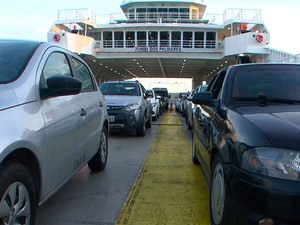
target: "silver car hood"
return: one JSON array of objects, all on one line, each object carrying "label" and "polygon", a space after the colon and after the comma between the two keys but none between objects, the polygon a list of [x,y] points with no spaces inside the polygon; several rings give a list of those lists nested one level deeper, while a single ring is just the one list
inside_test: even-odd
[{"label": "silver car hood", "polygon": [[112,105],[125,106],[130,104],[134,104],[138,102],[139,101],[141,97],[140,96],[136,96],[120,95],[105,95],[105,100],[106,98],[107,105]]},{"label": "silver car hood", "polygon": [[18,105],[19,103],[19,102],[13,89],[7,87],[7,85],[0,85],[0,96],[2,96],[0,102],[0,110],[1,110]]}]

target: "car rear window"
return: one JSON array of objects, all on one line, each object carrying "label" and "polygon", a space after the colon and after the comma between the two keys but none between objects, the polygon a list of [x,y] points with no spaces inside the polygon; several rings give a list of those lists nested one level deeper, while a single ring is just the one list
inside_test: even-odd
[{"label": "car rear window", "polygon": [[22,41],[14,41],[6,40],[8,41],[2,40],[4,41],[0,41],[0,50],[1,48],[0,55],[0,84],[4,84],[12,82],[16,80],[22,73],[36,49],[39,45],[40,44],[36,42]]}]

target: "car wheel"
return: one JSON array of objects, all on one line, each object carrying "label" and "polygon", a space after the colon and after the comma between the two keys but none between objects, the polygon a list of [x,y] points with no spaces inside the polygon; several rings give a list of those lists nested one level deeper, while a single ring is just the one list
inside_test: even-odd
[{"label": "car wheel", "polygon": [[100,144],[97,152],[93,158],[88,162],[88,165],[91,171],[96,172],[102,171],[106,166],[107,162],[108,154],[108,132],[106,128],[107,127],[103,127],[103,131],[102,129]]},{"label": "car wheel", "polygon": [[157,121],[158,115],[156,113],[154,117],[152,117],[153,122],[154,121]]},{"label": "car wheel", "polygon": [[1,198],[0,207],[0,224],[9,224],[30,225],[34,225],[35,221],[36,207],[37,207],[35,195],[33,182],[28,171],[24,166],[18,163],[12,163],[5,165],[1,166],[0,171],[0,194]]},{"label": "car wheel", "polygon": [[192,126],[189,120],[188,122],[188,130],[192,130]]},{"label": "car wheel", "polygon": [[146,127],[149,128],[153,127],[152,126],[152,117],[151,114],[146,123]]},{"label": "car wheel", "polygon": [[195,164],[199,164],[199,161],[195,154],[196,147],[195,144],[196,140],[195,139],[195,135],[193,131],[192,134],[193,132],[192,137],[192,162]]},{"label": "car wheel", "polygon": [[137,136],[141,136],[139,137],[145,136],[146,132],[146,121],[144,120],[146,120],[144,116],[143,119],[139,128],[136,129]]},{"label": "car wheel", "polygon": [[226,190],[223,167],[221,162],[218,158],[214,163],[213,165],[211,178],[210,191],[210,208],[211,224],[214,225],[224,225],[225,223],[226,209],[227,202],[226,195]]}]

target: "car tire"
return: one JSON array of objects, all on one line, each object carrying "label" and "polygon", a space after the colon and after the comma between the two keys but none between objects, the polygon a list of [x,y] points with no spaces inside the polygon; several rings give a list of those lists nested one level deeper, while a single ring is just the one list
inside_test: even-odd
[{"label": "car tire", "polygon": [[151,128],[152,126],[152,117],[151,114],[146,123],[146,128]]},{"label": "car tire", "polygon": [[195,145],[195,139],[196,141],[194,132],[192,132],[192,162],[195,164],[199,165],[200,164],[198,159],[195,155],[196,146]]},{"label": "car tire", "polygon": [[192,130],[192,126],[189,120],[188,122],[188,130]]},{"label": "car tire", "polygon": [[33,182],[29,172],[27,170],[22,164],[18,163],[9,163],[0,167],[0,194],[1,198],[0,205],[0,224],[22,224],[35,225],[35,220],[36,210],[37,206]]},{"label": "car tire", "polygon": [[93,157],[88,163],[88,165],[91,171],[96,172],[97,172],[101,171],[105,169],[107,163],[108,153],[108,132],[106,127],[103,127],[103,129],[101,135],[100,144],[97,152]]},{"label": "car tire", "polygon": [[145,117],[143,117],[143,121],[142,119],[140,127],[137,128],[136,131],[137,136],[141,137],[145,136],[146,132],[146,124]]},{"label": "car tire", "polygon": [[226,191],[225,178],[223,166],[221,160],[217,158],[213,164],[212,169],[210,188],[210,210],[211,224],[214,225],[224,225],[229,223],[226,223],[226,222],[228,203],[228,201],[226,197]]},{"label": "car tire", "polygon": [[158,115],[156,113],[154,117],[152,117],[153,122],[154,121],[157,121]]}]

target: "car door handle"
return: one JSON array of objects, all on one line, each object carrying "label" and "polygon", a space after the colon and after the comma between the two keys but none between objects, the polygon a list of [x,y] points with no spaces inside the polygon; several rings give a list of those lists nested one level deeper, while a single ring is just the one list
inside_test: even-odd
[{"label": "car door handle", "polygon": [[82,109],[81,108],[80,116],[86,116],[87,113],[86,110]]},{"label": "car door handle", "polygon": [[102,108],[103,107],[103,103],[101,102],[99,102],[99,107]]}]

